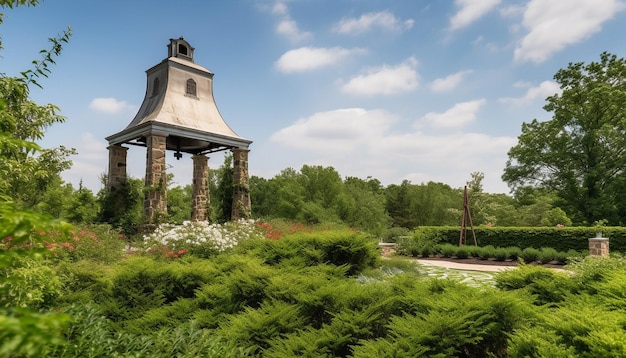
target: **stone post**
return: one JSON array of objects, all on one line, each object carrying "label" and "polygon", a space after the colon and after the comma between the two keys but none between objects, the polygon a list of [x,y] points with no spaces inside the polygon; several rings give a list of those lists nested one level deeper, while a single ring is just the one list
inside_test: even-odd
[{"label": "stone post", "polygon": [[207,209],[210,199],[210,195],[208,185],[209,168],[208,165],[208,157],[204,155],[192,155],[193,165],[192,194],[192,208],[191,221],[207,221]]},{"label": "stone post", "polygon": [[246,219],[251,217],[251,204],[249,192],[248,161],[248,154],[250,150],[243,148],[232,149],[233,157],[233,202],[231,216],[231,220]]},{"label": "stone post", "polygon": [[167,200],[166,195],[167,186],[165,161],[166,149],[166,138],[167,134],[151,132],[146,138],[146,144],[147,148],[146,161],[145,193],[143,214],[148,224],[158,224],[161,219],[167,214]]},{"label": "stone post", "polygon": [[589,256],[594,256],[609,257],[609,239],[604,237],[600,234],[593,238],[588,238],[589,244]]},{"label": "stone post", "polygon": [[106,148],[109,150],[109,162],[107,184],[107,188],[109,192],[114,192],[121,188],[126,183],[127,177],[127,173],[126,169],[127,163],[127,154],[128,148],[118,145],[111,145]]}]

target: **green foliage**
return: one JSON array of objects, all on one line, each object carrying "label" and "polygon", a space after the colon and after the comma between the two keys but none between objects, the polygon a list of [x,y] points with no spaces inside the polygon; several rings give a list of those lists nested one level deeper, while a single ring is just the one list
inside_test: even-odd
[{"label": "green foliage", "polygon": [[[177,186],[172,188],[168,188],[167,195],[167,204],[168,222],[172,224],[181,224],[185,221],[189,220],[192,210],[191,206],[192,198],[192,185],[187,185],[183,187]],[[168,178],[168,183],[171,182],[171,178]]]},{"label": "green foliage", "polygon": [[257,310],[250,307],[246,308],[242,313],[229,317],[222,323],[217,331],[220,336],[227,337],[233,346],[236,347],[242,342],[246,342],[246,346],[250,351],[251,354],[257,356],[262,354],[270,345],[272,341],[280,338],[286,334],[294,332],[302,327],[304,320],[299,311],[299,307],[295,305],[279,301],[273,301],[262,304]]},{"label": "green foliage", "polygon": [[[539,248],[544,247],[550,247],[562,252],[566,252],[570,250],[582,251],[588,249],[588,239],[596,236],[597,229],[590,227],[475,227],[477,242],[479,246],[493,245],[495,247],[518,247],[522,249],[529,247]],[[446,227],[424,226],[415,230],[410,238],[404,238],[398,242],[400,252],[410,251],[411,247],[447,243],[455,245],[459,242],[460,227]],[[606,227],[602,229],[603,236],[610,238],[611,252],[626,252],[626,227]],[[468,228],[467,237],[471,239],[472,235]]]},{"label": "green foliage", "polygon": [[32,356],[39,356],[47,345],[60,343],[62,339],[59,332],[69,319],[66,315],[33,310],[38,306],[43,308],[58,295],[61,285],[51,269],[39,263],[45,249],[39,247],[42,243],[39,234],[42,230],[67,230],[67,225],[40,214],[18,210],[14,203],[0,197],[0,246],[0,272],[3,277],[0,287],[0,295],[2,302],[0,309],[0,354],[8,356],[10,354]]},{"label": "green foliage", "polygon": [[62,286],[61,280],[57,276],[55,271],[43,263],[41,259],[34,259],[25,257],[15,261],[10,267],[4,268],[0,268],[0,275],[11,279],[4,280],[0,285],[0,290],[4,293],[0,298],[0,306],[5,307],[25,307],[36,308],[49,307],[52,302],[60,295]]},{"label": "green foliage", "polygon": [[538,260],[538,259],[540,255],[540,250],[532,247],[527,247],[523,249],[521,254],[520,257],[525,263],[533,263]]},{"label": "green foliage", "polygon": [[354,357],[392,356],[401,357],[427,356],[436,357],[458,356],[467,357],[505,356],[507,345],[508,335],[533,318],[523,300],[512,294],[501,293],[497,296],[488,291],[456,286],[449,286],[437,294],[422,297],[423,303],[427,308],[423,311],[414,314],[393,317],[389,326],[390,333],[383,339],[363,341],[361,346],[355,348]]},{"label": "green foliage", "polygon": [[462,191],[458,189],[452,189],[446,184],[430,182],[424,185],[414,185],[405,180],[401,185],[391,185],[386,188],[385,193],[387,200],[387,210],[392,219],[392,225],[412,229],[424,225],[453,225],[460,222],[462,213],[463,201]]},{"label": "green foliage", "polygon": [[215,175],[210,182],[210,187],[211,199],[210,203],[212,210],[211,218],[215,221],[220,222],[225,222],[231,219],[233,200],[233,181],[232,154],[224,155],[224,161],[221,167],[215,171],[211,171]]},{"label": "green foliage", "polygon": [[518,290],[523,290],[533,295],[535,303],[539,305],[558,303],[566,299],[568,294],[572,293],[575,287],[574,283],[567,274],[556,272],[552,270],[537,266],[527,265],[521,265],[517,269],[500,272],[496,277],[496,287],[507,291]]},{"label": "green foliage", "polygon": [[[285,262],[291,266],[310,266],[324,263],[339,266],[347,266],[347,275],[354,275],[376,265],[380,255],[376,242],[367,235],[350,230],[334,230],[311,233],[297,232],[291,234],[278,241],[267,241],[261,244],[256,248],[254,253],[260,257],[268,264],[276,265]],[[246,250],[245,245],[241,250]]]},{"label": "green foliage", "polygon": [[139,226],[143,221],[142,215],[144,192],[143,194],[144,186],[143,181],[139,179],[128,178],[117,190],[110,192],[106,187],[98,193],[98,200],[101,210],[98,216],[99,221],[109,223],[115,227],[119,227],[126,235],[132,235],[137,234],[139,230]]},{"label": "green foliage", "polygon": [[231,314],[241,312],[247,307],[256,308],[260,307],[266,297],[265,289],[271,276],[275,273],[274,269],[263,264],[258,258],[235,255],[217,257],[216,263],[221,270],[221,274],[213,279],[210,283],[204,285],[195,292],[199,308],[206,312],[200,312],[195,316],[203,326],[216,327],[226,314]]},{"label": "green foliage", "polygon": [[626,60],[605,52],[600,55],[600,62],[572,63],[557,72],[554,78],[562,90],[562,94],[554,94],[546,99],[545,111],[553,112],[553,119],[546,121],[535,120],[523,124],[517,145],[510,149],[509,156],[502,178],[513,188],[528,186],[556,190],[563,204],[561,208],[570,215],[575,223],[590,223],[599,219],[608,219],[612,225],[619,224],[624,212],[623,193],[624,178],[621,170],[626,162],[626,157],[621,150],[626,144],[623,105],[626,101]]}]

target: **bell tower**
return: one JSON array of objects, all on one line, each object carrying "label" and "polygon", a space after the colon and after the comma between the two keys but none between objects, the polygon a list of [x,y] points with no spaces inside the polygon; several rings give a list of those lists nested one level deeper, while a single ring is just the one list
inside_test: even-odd
[{"label": "bell tower", "polygon": [[207,208],[209,200],[208,183],[209,166],[207,154],[220,151],[229,150],[233,152],[233,204],[232,219],[246,218],[250,216],[251,206],[248,187],[248,157],[250,141],[237,135],[224,120],[219,112],[213,96],[213,73],[194,62],[194,48],[181,36],[177,39],[170,39],[168,46],[168,57],[146,71],[147,79],[145,96],[138,112],[125,129],[106,138],[109,144],[109,167],[107,185],[108,190],[115,191],[126,181],[126,153],[129,148],[123,145],[141,146],[146,148],[145,196],[143,214],[149,224],[158,223],[161,216],[166,214],[167,208],[166,188],[166,152],[171,151],[177,160],[183,158],[183,153],[191,154],[193,162],[193,187],[191,220],[207,220]]}]

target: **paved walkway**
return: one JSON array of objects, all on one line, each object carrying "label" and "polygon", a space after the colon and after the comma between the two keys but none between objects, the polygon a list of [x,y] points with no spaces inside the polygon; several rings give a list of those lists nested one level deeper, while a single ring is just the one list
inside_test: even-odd
[{"label": "paved walkway", "polygon": [[424,266],[435,266],[458,270],[474,271],[489,272],[497,272],[516,268],[516,266],[509,266],[489,265],[467,264],[442,260],[425,260],[417,259],[418,263]]},{"label": "paved walkway", "polygon": [[[441,260],[427,260],[417,259],[418,263],[424,266],[433,266],[440,267],[457,270],[473,271],[488,272],[497,272],[514,269],[518,266],[483,265],[477,264],[468,264],[456,262]],[[549,268],[552,270],[559,272],[569,272],[565,269],[561,268]]]}]

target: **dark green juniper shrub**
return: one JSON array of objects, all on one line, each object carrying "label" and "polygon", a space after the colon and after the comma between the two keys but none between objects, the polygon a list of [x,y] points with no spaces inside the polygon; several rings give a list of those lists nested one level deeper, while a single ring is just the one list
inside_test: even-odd
[{"label": "dark green juniper shrub", "polygon": [[495,257],[495,247],[492,245],[482,246],[481,248],[478,252],[478,258],[484,260]]},{"label": "dark green juniper shrub", "polygon": [[528,247],[524,249],[523,248],[522,252],[521,256],[520,256],[525,263],[533,263],[538,260],[540,254],[540,250],[530,247]]},{"label": "dark green juniper shrub", "polygon": [[479,257],[482,251],[482,247],[473,245],[469,246],[467,246],[468,248],[468,256],[474,258],[475,258]]},{"label": "dark green juniper shrub", "polygon": [[467,246],[460,246],[459,248],[458,246],[456,253],[456,257],[459,259],[464,259],[468,258],[470,250],[471,249]]},{"label": "dark green juniper shrub", "polygon": [[504,261],[508,259],[509,257],[509,250],[505,248],[495,248],[493,252],[493,257],[494,257],[496,261]]},{"label": "dark green juniper shrub", "polygon": [[542,247],[539,254],[537,259],[541,264],[545,264],[550,262],[556,260],[556,259],[558,252],[554,248],[546,247]]},{"label": "dark green juniper shrub", "polygon": [[451,244],[441,244],[443,245],[438,245],[438,250],[442,256],[446,258],[450,258],[456,256],[457,251],[459,247]]},{"label": "dark green juniper shrub", "polygon": [[517,261],[521,255],[522,253],[522,249],[518,247],[514,246],[512,246],[505,249],[509,252],[507,252],[508,258],[513,261]]},{"label": "dark green juniper shrub", "polygon": [[383,357],[387,356],[406,357],[428,356],[433,357],[480,357],[493,356],[502,357],[506,355],[508,336],[533,317],[524,300],[511,293],[500,293],[496,295],[493,291],[456,286],[455,288],[444,289],[445,294],[423,297],[424,303],[429,309],[412,315],[393,316],[389,326],[390,332],[386,337],[373,340],[362,341],[360,345],[354,347],[354,357]]},{"label": "dark green juniper shrub", "polygon": [[540,305],[548,304],[549,305],[561,302],[567,298],[570,293],[574,291],[575,287],[574,282],[567,274],[548,269],[540,266],[528,265],[520,265],[514,270],[510,270],[501,272],[496,275],[496,287],[503,290],[508,291],[522,290],[531,294],[534,298],[535,304]]}]

